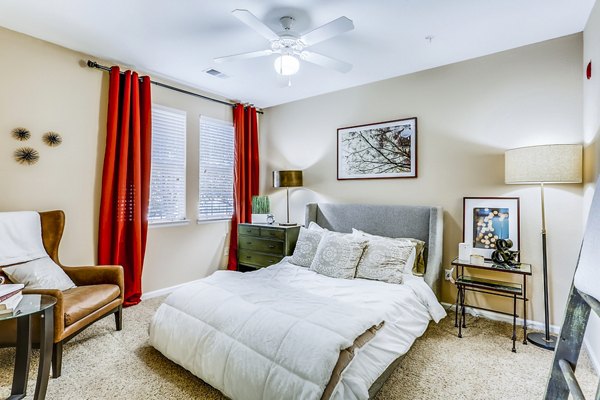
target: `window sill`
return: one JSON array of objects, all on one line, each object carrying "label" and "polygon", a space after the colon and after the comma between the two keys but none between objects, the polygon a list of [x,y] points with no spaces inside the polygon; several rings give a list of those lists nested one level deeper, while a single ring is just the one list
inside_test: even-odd
[{"label": "window sill", "polygon": [[197,224],[200,225],[218,223],[230,223],[231,221],[231,217],[227,218],[215,219],[211,219],[197,220]]},{"label": "window sill", "polygon": [[180,226],[189,225],[191,221],[187,219],[179,221],[158,222],[149,222],[148,227],[151,228],[173,227]]}]

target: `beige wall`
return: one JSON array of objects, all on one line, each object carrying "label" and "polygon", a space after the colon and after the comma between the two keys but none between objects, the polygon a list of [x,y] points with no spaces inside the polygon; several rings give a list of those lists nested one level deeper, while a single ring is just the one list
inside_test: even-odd
[{"label": "beige wall", "polygon": [[[96,259],[97,223],[99,195],[105,135],[107,90],[107,73],[79,65],[81,60],[87,60],[88,56],[8,30],[0,29],[0,89],[0,210],[40,210],[63,209],[67,216],[67,224],[60,251],[61,261],[68,265],[94,264]],[[186,226],[150,228],[143,284],[144,292],[171,286],[206,276],[223,264],[223,246],[229,223],[221,222],[199,225],[195,223],[198,191],[198,118],[200,114],[231,121],[231,108],[153,86],[153,102],[187,111],[187,215],[191,222]],[[19,165],[12,158],[13,151],[22,144],[30,145],[40,151],[40,161],[32,166]],[[60,147],[53,149],[41,144],[41,135],[48,130],[60,132],[65,140]],[[20,143],[11,138],[10,131],[19,125],[31,129],[32,137],[28,142]]]},{"label": "beige wall", "polygon": [[[532,186],[508,186],[503,183],[503,154],[506,149],[543,143],[582,143],[582,89],[581,74],[582,36],[577,34],[566,37],[468,61],[316,97],[267,109],[263,118],[261,148],[263,164],[262,176],[266,178],[272,169],[297,168],[305,170],[305,188],[294,191],[291,196],[292,220],[303,221],[303,205],[310,201],[423,205],[440,205],[445,209],[444,256],[445,267],[457,253],[457,245],[462,239],[462,196],[519,196],[521,200],[521,241],[523,260],[533,263],[535,275],[532,280],[530,313],[538,321],[543,321],[543,303],[541,261],[539,188]],[[418,118],[418,151],[419,177],[415,179],[336,181],[336,128],[414,116]],[[549,233],[550,286],[552,323],[559,324],[571,281],[582,233],[582,185],[548,186],[547,195],[547,220]],[[263,179],[262,191],[274,194],[272,199],[278,219],[284,219],[284,191],[273,192],[268,179]],[[444,283],[443,301],[452,301],[455,289]],[[487,300],[481,297],[474,301],[485,304]],[[499,305],[509,309],[507,303]]]},{"label": "beige wall", "polygon": [[[597,1],[588,20],[583,36],[584,40],[583,67],[587,67],[588,61],[593,60],[593,77],[589,80],[583,77],[583,126],[585,150],[584,190],[584,218],[586,218],[595,188],[595,182],[599,174],[600,164],[600,5]],[[592,313],[586,339],[597,369],[600,370],[600,319]]]}]

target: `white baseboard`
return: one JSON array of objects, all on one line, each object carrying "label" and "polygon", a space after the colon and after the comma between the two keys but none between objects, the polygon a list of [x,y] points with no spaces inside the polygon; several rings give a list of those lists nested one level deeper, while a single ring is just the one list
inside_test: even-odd
[{"label": "white baseboard", "polygon": [[[505,322],[512,325],[513,319],[510,315],[506,315],[492,311],[482,310],[466,307],[466,311],[471,315],[488,319],[496,321]],[[527,322],[527,327],[538,330],[545,330],[545,323],[528,319]],[[557,335],[560,331],[560,327],[556,325],[550,325],[550,332]],[[446,309],[455,309],[455,304],[441,303]],[[523,321],[523,318],[517,318],[517,325],[522,325]]]},{"label": "white baseboard", "polygon": [[194,282],[196,282],[196,280],[188,282],[187,282],[173,286],[160,289],[143,293],[141,297],[142,300],[146,300],[150,299],[167,295],[179,288]]}]

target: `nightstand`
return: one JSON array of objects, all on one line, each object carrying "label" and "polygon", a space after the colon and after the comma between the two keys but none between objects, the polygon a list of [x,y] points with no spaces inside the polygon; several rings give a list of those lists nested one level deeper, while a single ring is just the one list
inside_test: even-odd
[{"label": "nightstand", "polygon": [[283,257],[292,255],[294,249],[298,238],[300,226],[283,226],[242,223],[238,225],[238,265],[242,267],[247,267],[255,269],[266,267],[279,262]]},{"label": "nightstand", "polygon": [[[469,307],[482,310],[491,311],[512,316],[513,322],[513,327],[512,340],[513,344],[512,351],[516,352],[515,341],[516,343],[516,336],[517,300],[523,300],[523,331],[524,333],[523,344],[527,344],[527,317],[526,313],[527,305],[527,276],[532,276],[532,266],[529,264],[521,263],[515,266],[506,266],[497,264],[487,261],[481,265],[473,264],[468,261],[462,261],[457,258],[451,264],[456,267],[456,275],[457,297],[456,304],[455,325],[458,329],[458,338],[462,337],[462,328],[466,328],[465,315],[465,308]],[[467,291],[476,292],[498,296],[511,298],[513,301],[513,311],[511,314],[489,309],[466,304],[465,299],[465,295]],[[510,274],[522,277],[522,283],[517,283],[509,281],[505,281],[485,279],[477,277],[465,275],[465,268],[476,270],[481,270],[499,272]]]}]

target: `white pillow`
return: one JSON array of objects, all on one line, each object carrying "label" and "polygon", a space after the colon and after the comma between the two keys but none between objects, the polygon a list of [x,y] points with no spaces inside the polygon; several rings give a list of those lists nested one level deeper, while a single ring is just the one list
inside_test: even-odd
[{"label": "white pillow", "polygon": [[328,231],[327,229],[323,228],[316,223],[317,222],[311,221],[309,224],[308,229],[310,230],[314,230],[324,232]]},{"label": "white pillow", "polygon": [[63,291],[72,288],[76,286],[64,271],[48,256],[34,260],[2,268],[3,272],[7,275],[12,282],[24,284],[27,289],[57,289]]},{"label": "white pillow", "polygon": [[414,271],[414,267],[416,260],[417,253],[415,244],[414,243],[410,243],[414,246],[410,254],[408,259],[406,260],[403,273],[413,275]]},{"label": "white pillow", "polygon": [[320,274],[335,278],[352,279],[355,277],[357,265],[367,244],[367,240],[350,234],[328,233],[324,235],[319,244],[314,258],[311,264],[310,269]]},{"label": "white pillow", "polygon": [[380,237],[370,237],[364,253],[357,266],[356,277],[361,278],[381,281],[394,284],[401,284],[407,271],[412,274],[412,268],[414,263],[415,247],[410,241],[403,241]]},{"label": "white pillow", "polygon": [[293,253],[289,261],[294,264],[304,267],[310,267],[317,251],[318,246],[325,232],[324,230],[308,229],[301,226],[298,239]]},{"label": "white pillow", "polygon": [[[382,241],[388,244],[392,248],[399,246],[402,247],[408,246],[413,248],[407,256],[402,254],[398,262],[402,265],[403,273],[408,274],[413,274],[415,261],[417,256],[415,243],[411,240],[406,238],[391,238],[377,235],[373,235],[353,228],[353,235],[368,239],[368,246],[371,246],[371,241]],[[365,256],[367,255],[365,251]]]}]

